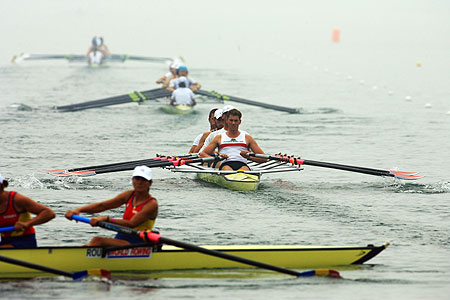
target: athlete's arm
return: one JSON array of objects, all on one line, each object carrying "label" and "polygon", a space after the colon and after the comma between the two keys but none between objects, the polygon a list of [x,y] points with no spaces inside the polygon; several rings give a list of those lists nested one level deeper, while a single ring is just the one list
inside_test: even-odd
[{"label": "athlete's arm", "polygon": [[[220,143],[221,135],[218,135],[214,137],[214,138],[204,149],[200,154],[199,156],[202,158],[211,157],[217,147],[219,147]],[[224,154],[224,157],[228,157]]]},{"label": "athlete's arm", "polygon": [[69,210],[65,213],[65,217],[70,220],[72,220],[72,215],[74,214],[78,215],[82,212],[87,213],[96,213],[115,208],[119,207],[124,204],[125,204],[133,192],[133,190],[129,190],[121,193],[115,197],[111,199],[104,201],[87,205],[76,209]]},{"label": "athlete's arm", "polygon": [[55,213],[48,207],[36,202],[29,198],[21,194],[17,193],[15,197],[15,204],[16,208],[20,211],[26,211],[36,215],[36,216],[25,222],[21,221],[16,222],[14,226],[16,231],[21,231],[31,226],[37,225],[45,223],[49,221],[55,217]]},{"label": "athlete's arm", "polygon": [[[264,154],[263,150],[262,150],[254,139],[253,137],[248,134],[246,134],[246,141],[249,149],[253,152],[259,154]],[[263,158],[247,157],[246,154],[250,151],[244,150],[239,154],[244,157],[253,161],[261,163],[266,161],[268,160]]]}]

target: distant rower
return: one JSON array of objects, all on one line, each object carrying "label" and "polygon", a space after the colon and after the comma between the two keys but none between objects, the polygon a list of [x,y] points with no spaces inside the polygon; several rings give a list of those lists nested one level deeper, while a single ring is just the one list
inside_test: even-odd
[{"label": "distant rower", "polygon": [[102,64],[105,58],[109,57],[111,54],[108,48],[104,43],[103,39],[104,38],[95,36],[92,40],[92,43],[86,55],[88,59],[89,64]]},{"label": "distant rower", "polygon": [[191,89],[194,92],[199,89],[201,88],[201,86],[198,82],[193,79],[188,77],[188,70],[186,66],[184,65],[179,65],[177,71],[177,78],[170,80],[169,85],[167,89],[171,92],[175,91],[179,86],[179,78],[184,76],[187,80],[186,85],[186,87]]},{"label": "distant rower", "polygon": [[189,151],[189,153],[197,153],[196,150],[197,146],[199,145],[200,141],[205,139],[211,132],[216,130],[217,129],[216,122],[215,113],[218,109],[217,108],[213,108],[209,113],[208,120],[210,127],[209,131],[208,131],[201,133],[195,138],[193,143]]},{"label": "distant rower", "polygon": [[172,92],[170,105],[189,105],[193,106],[196,105],[195,98],[195,96],[191,89],[187,88],[187,78],[182,76],[178,78],[178,88]]},{"label": "distant rower", "polygon": [[[200,157],[209,157],[213,154],[215,149],[217,148],[220,156],[224,157],[225,159],[220,166],[220,170],[249,170],[247,163],[246,153],[250,152],[250,150],[255,153],[264,154],[262,150],[258,145],[252,136],[245,132],[239,131],[239,126],[241,123],[241,119],[242,115],[240,111],[236,109],[232,109],[227,114],[226,121],[227,131],[219,134],[212,140],[200,154]],[[267,159],[251,158],[251,160],[259,162],[265,162]]]},{"label": "distant rower", "polygon": [[174,60],[169,66],[169,72],[164,75],[155,82],[158,84],[162,84],[161,88],[164,89],[168,87],[171,80],[176,78],[177,76],[177,69],[179,65]]}]

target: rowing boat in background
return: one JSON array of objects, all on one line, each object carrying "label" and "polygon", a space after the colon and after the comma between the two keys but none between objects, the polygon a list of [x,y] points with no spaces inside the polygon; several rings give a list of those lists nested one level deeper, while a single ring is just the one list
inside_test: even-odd
[{"label": "rowing boat in background", "polygon": [[[233,269],[248,269],[253,267],[248,265],[171,246],[154,247],[141,245],[140,247],[132,246],[110,248],[92,247],[42,247],[31,249],[0,249],[0,255],[20,260],[70,272],[86,269],[108,269],[112,274],[125,273],[131,274],[181,270],[185,271],[202,270]],[[212,249],[244,258],[288,268],[303,269],[362,264],[377,255],[387,247],[389,243],[379,246],[370,245],[361,247],[351,246],[307,246],[285,245],[253,245],[201,246],[208,249]],[[51,274],[40,271],[6,263],[0,261],[0,278],[25,278],[51,276]]]}]

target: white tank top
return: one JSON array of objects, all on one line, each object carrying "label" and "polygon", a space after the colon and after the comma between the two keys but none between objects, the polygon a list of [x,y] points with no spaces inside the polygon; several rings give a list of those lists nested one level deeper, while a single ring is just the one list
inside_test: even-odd
[{"label": "white tank top", "polygon": [[248,150],[245,137],[247,133],[241,131],[239,136],[235,138],[230,138],[226,132],[221,134],[221,142],[219,148],[219,154],[223,154],[223,153],[228,155],[228,159],[227,159],[222,162],[234,161],[238,161],[246,163],[247,159],[241,156],[240,153],[243,150]]}]

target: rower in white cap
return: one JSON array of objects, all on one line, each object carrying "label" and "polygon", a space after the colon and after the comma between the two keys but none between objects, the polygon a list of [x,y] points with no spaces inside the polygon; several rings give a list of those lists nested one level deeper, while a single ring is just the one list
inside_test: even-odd
[{"label": "rower in white cap", "polygon": [[179,65],[179,62],[175,60],[169,65],[169,72],[164,75],[155,82],[158,84],[162,84],[161,88],[164,89],[168,87],[171,80],[177,77],[177,69]]},{"label": "rower in white cap", "polygon": [[223,111],[222,109],[218,109],[214,111],[215,129],[208,132],[203,133],[202,137],[200,139],[198,144],[193,153],[199,153],[204,149],[205,145],[207,145],[218,132],[222,132],[225,122],[223,116]]},{"label": "rower in white cap", "polygon": [[[112,199],[87,205],[76,209],[68,210],[64,216],[71,221],[74,214],[87,213],[97,213],[116,208],[125,205],[125,210],[122,218],[113,218],[109,216],[102,216],[91,218],[90,224],[95,227],[98,221],[103,221],[116,224],[121,226],[128,227],[141,231],[152,230],[158,213],[158,204],[155,198],[150,195],[149,190],[152,184],[152,170],[146,166],[136,166],[133,172],[132,182],[134,189],[123,192]],[[119,233],[114,238],[98,237],[94,237],[86,246],[117,246],[141,243],[145,242],[140,238],[135,236]]]},{"label": "rower in white cap", "polygon": [[178,88],[172,92],[170,105],[188,105],[192,106],[196,105],[195,98],[195,96],[191,89],[187,88],[187,82],[188,82],[186,78],[182,76],[178,78]]},{"label": "rower in white cap", "polygon": [[172,92],[178,88],[179,88],[179,78],[181,77],[185,77],[186,79],[186,87],[191,89],[194,92],[199,89],[201,88],[201,86],[197,81],[193,79],[188,76],[188,70],[186,66],[184,65],[179,65],[177,69],[177,78],[170,80],[169,85],[167,89],[171,92]]}]

